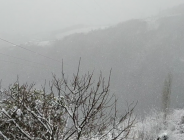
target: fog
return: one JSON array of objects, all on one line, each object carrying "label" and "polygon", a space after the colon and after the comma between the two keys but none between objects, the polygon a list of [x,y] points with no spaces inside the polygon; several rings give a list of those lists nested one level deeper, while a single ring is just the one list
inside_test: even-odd
[{"label": "fog", "polygon": [[[121,101],[139,101],[138,107],[141,111],[148,110],[153,106],[160,106],[160,99],[163,88],[164,81],[169,73],[173,76],[172,94],[171,105],[174,107],[184,107],[183,99],[184,67],[183,63],[184,59],[183,39],[184,35],[184,5],[182,5],[183,0],[89,0],[19,0],[15,1],[11,0],[0,0],[0,39],[0,66],[1,64],[0,78],[4,87],[6,87],[16,81],[18,74],[21,82],[35,82],[38,87],[47,80],[51,80],[52,73],[60,74],[61,70],[61,61],[63,58],[67,74],[71,74],[76,70],[79,58],[82,57],[81,66],[81,73],[95,70],[96,74],[101,70],[107,77],[112,67],[112,82],[111,89],[112,93],[116,93]],[[2,40],[3,39],[7,40],[7,42]],[[45,64],[47,68],[43,67]]]},{"label": "fog", "polygon": [[1,37],[11,35],[17,34],[20,36],[24,36],[28,34],[36,33],[55,30],[60,29],[74,25],[78,24],[97,25],[112,25],[129,19],[136,18],[143,18],[154,15],[160,11],[169,7],[172,7],[178,4],[183,2],[183,0],[122,0],[51,0],[18,0],[14,1],[10,0],[0,0],[0,29]]},{"label": "fog", "polygon": [[[184,96],[184,0],[0,0],[0,123],[0,139],[61,139],[65,140],[72,139],[105,139],[134,139],[151,140],[170,139],[175,140],[184,139]],[[171,137],[175,135],[178,137]]]}]

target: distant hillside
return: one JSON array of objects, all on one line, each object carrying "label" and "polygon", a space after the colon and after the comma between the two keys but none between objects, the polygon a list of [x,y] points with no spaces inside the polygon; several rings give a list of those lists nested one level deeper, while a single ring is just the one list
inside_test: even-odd
[{"label": "distant hillside", "polygon": [[143,20],[131,20],[110,28],[109,29],[94,31],[87,34],[74,34],[56,42],[55,47],[50,53],[58,58],[61,56],[66,60],[75,60],[80,58],[81,56],[84,67],[91,68],[97,68],[107,72],[112,67],[113,71],[112,86],[117,94],[122,95],[122,99],[128,98],[128,100],[138,100],[141,108],[147,107],[146,104],[157,105],[159,106],[160,100],[159,100],[162,90],[165,77],[169,73],[173,74],[172,93],[172,105],[177,106],[183,106],[183,91],[184,75],[183,71],[184,67],[184,50],[183,46],[184,42],[183,38],[184,36],[184,15],[176,15],[174,16],[168,16],[160,18],[150,18]]}]

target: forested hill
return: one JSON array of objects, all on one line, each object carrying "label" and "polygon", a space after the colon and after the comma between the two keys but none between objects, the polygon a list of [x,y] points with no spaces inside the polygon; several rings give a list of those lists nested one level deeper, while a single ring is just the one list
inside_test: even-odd
[{"label": "forested hill", "polygon": [[121,23],[116,26],[102,30],[93,31],[87,34],[74,34],[56,42],[55,49],[52,53],[53,55],[56,51],[55,57],[63,56],[64,60],[75,60],[82,56],[83,65],[88,69],[94,67],[106,71],[112,67],[113,71],[112,78],[112,86],[116,93],[124,95],[121,98],[127,98],[130,100],[136,100],[140,101],[139,104],[144,108],[146,104],[159,105],[160,101],[159,99],[163,89],[163,84],[165,79],[169,73],[173,76],[172,85],[172,100],[171,104],[178,107],[182,107],[184,75],[183,71],[184,69],[184,47],[183,49],[184,41],[184,14],[178,14],[161,16],[157,16],[145,19],[136,19]]}]

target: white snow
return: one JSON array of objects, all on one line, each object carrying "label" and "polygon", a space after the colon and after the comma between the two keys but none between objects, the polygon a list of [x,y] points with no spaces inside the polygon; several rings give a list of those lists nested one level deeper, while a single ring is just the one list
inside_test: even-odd
[{"label": "white snow", "polygon": [[133,129],[133,130],[130,135],[134,135],[135,139],[136,140],[156,140],[157,138],[161,138],[158,140],[164,140],[165,136],[169,138],[165,140],[184,140],[184,109],[176,109],[172,111],[167,117],[166,125],[163,124],[163,113],[159,113],[158,111],[152,111],[152,113],[143,120],[138,120],[138,122]]},{"label": "white snow", "polygon": [[147,22],[147,27],[148,31],[153,30],[155,30],[159,28],[159,25],[158,18],[148,18],[144,20]]},{"label": "white snow", "polygon": [[85,33],[83,34],[88,33],[95,30],[108,28],[110,26],[101,26],[99,27],[89,27],[78,29],[77,29],[70,31],[62,33],[57,34],[56,37],[56,38],[60,40],[61,39],[67,36],[78,33]]},{"label": "white snow", "polygon": [[22,113],[21,109],[17,109],[16,113],[19,117],[23,114]]},{"label": "white snow", "polygon": [[40,41],[42,42],[38,42],[37,45],[38,46],[42,47],[51,45],[51,42],[49,41]]}]

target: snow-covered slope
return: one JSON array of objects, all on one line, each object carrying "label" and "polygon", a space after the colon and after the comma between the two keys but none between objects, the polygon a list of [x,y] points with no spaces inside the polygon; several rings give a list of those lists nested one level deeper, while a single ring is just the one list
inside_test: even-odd
[{"label": "snow-covered slope", "polygon": [[91,31],[97,30],[101,29],[108,28],[107,26],[97,27],[93,26],[95,27],[87,27],[79,29],[77,29],[65,32],[61,33],[58,33],[55,35],[56,39],[61,39],[67,36],[78,33],[89,33]]},{"label": "snow-covered slope", "polygon": [[28,38],[32,38],[23,43],[20,45],[29,46],[46,47],[53,46],[54,42],[58,40],[62,40],[65,37],[75,34],[86,34],[92,31],[99,30],[100,30],[110,27],[108,26],[89,26],[81,25],[82,26],[77,25],[79,26],[74,26],[62,29],[62,30],[51,31],[51,32],[40,33],[33,35],[30,37]]},{"label": "snow-covered slope", "polygon": [[[132,136],[134,136],[135,140],[184,140],[184,109],[175,109],[167,116],[167,120],[166,121],[164,120],[163,119],[163,113],[156,111],[155,110],[143,120],[138,120],[138,122],[135,126],[132,132]],[[167,123],[164,126],[164,121]],[[168,139],[164,139],[164,137],[166,138]]]}]

